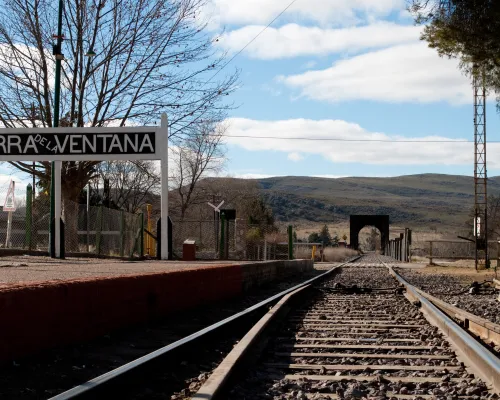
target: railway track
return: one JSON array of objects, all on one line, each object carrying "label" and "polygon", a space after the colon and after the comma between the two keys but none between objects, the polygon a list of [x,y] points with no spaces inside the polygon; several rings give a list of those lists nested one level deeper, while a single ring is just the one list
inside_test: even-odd
[{"label": "railway track", "polygon": [[[195,395],[196,387],[172,398],[213,399],[382,399],[500,399],[500,360],[433,305],[424,293],[408,284],[387,264],[394,260],[380,256],[363,256],[341,265],[257,304],[220,322],[56,396],[54,400],[127,398],[170,398],[172,393],[165,392],[165,382],[183,363],[195,361],[196,366],[203,362],[196,354],[198,348],[212,348],[230,332],[250,330],[211,374],[202,374],[204,383]],[[455,316],[462,311],[442,309]]]},{"label": "railway track", "polygon": [[443,314],[380,259],[368,256],[341,268],[333,278],[318,285],[302,287],[284,297],[268,314],[261,319],[224,360],[200,389],[193,399],[386,399],[496,399],[500,390],[500,360],[479,344],[461,328]]}]

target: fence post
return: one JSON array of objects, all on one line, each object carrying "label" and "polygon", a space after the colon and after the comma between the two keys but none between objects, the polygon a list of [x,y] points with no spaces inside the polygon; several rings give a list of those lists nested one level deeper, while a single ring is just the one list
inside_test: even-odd
[{"label": "fence post", "polygon": [[101,204],[98,209],[97,217],[96,230],[96,254],[100,256],[101,248],[101,236],[103,217],[103,207]]},{"label": "fence post", "polygon": [[139,256],[140,258],[144,257],[144,213],[141,213],[140,216],[140,231],[139,244],[140,242],[139,251]]},{"label": "fence post", "polygon": [[[495,269],[495,276],[496,278],[496,273],[500,266],[499,264],[500,260],[500,240],[497,240],[497,261]],[[500,295],[499,298],[500,300]]]},{"label": "fence post", "polygon": [[31,252],[32,248],[32,230],[33,226],[32,209],[32,198],[33,192],[31,184],[28,184],[26,191],[26,239],[25,237],[27,247]]},{"label": "fence post", "polygon": [[404,239],[405,235],[402,233],[400,234],[399,247],[399,261],[404,261],[403,251],[404,249]]},{"label": "fence post", "polygon": [[125,221],[124,212],[125,211],[121,210],[120,215],[120,257],[124,257],[124,245],[125,227]]},{"label": "fence post", "polygon": [[431,241],[429,241],[429,246],[430,244],[429,251],[429,264],[432,265],[433,265],[433,253],[432,255],[433,242]]},{"label": "fence post", "polygon": [[263,261],[267,261],[267,241],[264,237],[264,241],[263,256]]},{"label": "fence post", "polygon": [[293,252],[293,229],[292,225],[289,225],[288,228],[288,256],[289,260],[293,260],[294,259]]},{"label": "fence post", "polygon": [[221,259],[225,259],[225,215],[224,213],[220,213],[220,237],[219,254],[219,258]]}]

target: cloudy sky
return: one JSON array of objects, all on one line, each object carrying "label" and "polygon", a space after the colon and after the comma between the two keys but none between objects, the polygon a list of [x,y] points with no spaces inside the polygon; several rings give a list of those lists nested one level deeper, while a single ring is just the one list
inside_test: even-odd
[{"label": "cloudy sky", "polygon": [[[469,80],[458,70],[456,61],[441,58],[418,39],[422,28],[415,25],[405,9],[405,0],[297,0],[293,6],[279,18],[234,60],[231,66],[240,68],[242,86],[233,98],[240,107],[231,113],[229,135],[240,136],[229,139],[229,157],[228,172],[235,176],[300,175],[320,176],[389,176],[428,172],[473,175],[473,144],[462,141],[473,140],[473,125],[472,90]],[[289,4],[291,0],[212,0],[213,31],[224,27],[226,31],[217,45],[235,55]],[[499,119],[492,97],[488,107],[488,131],[489,145],[488,168],[490,176],[500,174],[499,144],[490,143],[498,139]],[[299,140],[303,137],[337,139],[327,141]]]},{"label": "cloudy sky", "polygon": [[[231,97],[239,107],[231,112],[229,121],[228,162],[226,173],[241,177],[256,177],[281,175],[336,176],[390,176],[428,172],[473,175],[473,144],[463,142],[473,140],[472,87],[458,69],[456,61],[441,58],[418,39],[422,28],[415,25],[405,9],[405,0],[297,0],[294,4],[226,67],[241,69],[241,88]],[[211,0],[212,4],[206,11],[214,37],[225,32],[216,45],[231,56],[240,51],[268,24],[289,5],[291,0]],[[490,176],[500,175],[500,145],[492,142],[498,141],[499,119],[493,97],[488,104],[488,172]],[[8,181],[13,172],[0,168],[0,184]],[[329,140],[300,140],[304,137]]]}]

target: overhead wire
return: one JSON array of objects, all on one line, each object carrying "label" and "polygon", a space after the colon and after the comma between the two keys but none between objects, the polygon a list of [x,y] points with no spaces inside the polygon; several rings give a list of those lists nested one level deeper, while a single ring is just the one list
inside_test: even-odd
[{"label": "overhead wire", "polygon": [[[386,143],[445,143],[449,144],[464,143],[469,143],[473,145],[474,141],[468,140],[427,140],[405,139],[401,140],[397,139],[363,139],[329,138],[306,137],[306,136],[301,137],[279,136],[269,136],[247,135],[228,135],[208,134],[208,136],[220,136],[224,138],[241,138],[260,139],[283,140],[292,140],[315,141],[323,141],[346,142],[363,142]],[[192,135],[207,136],[207,134],[201,133],[200,134],[194,133]],[[489,143],[500,143],[500,141],[489,141]]]},{"label": "overhead wire", "polygon": [[[209,83],[224,69],[259,37],[279,18],[299,0],[292,0],[280,13],[276,15],[276,17],[272,20],[256,35],[236,53],[219,69],[206,81],[203,84],[199,89],[200,90],[202,89]],[[205,110],[197,117],[189,123],[191,124],[199,120],[206,112]]]}]

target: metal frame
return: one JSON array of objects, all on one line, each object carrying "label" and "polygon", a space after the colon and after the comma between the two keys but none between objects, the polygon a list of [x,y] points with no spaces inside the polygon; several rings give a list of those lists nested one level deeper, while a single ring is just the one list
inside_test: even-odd
[{"label": "metal frame", "polygon": [[474,165],[475,209],[474,231],[475,243],[475,266],[476,270],[488,266],[488,248],[487,203],[487,176],[486,153],[486,95],[484,69],[474,65],[473,81],[474,103],[474,152],[475,156]]}]

